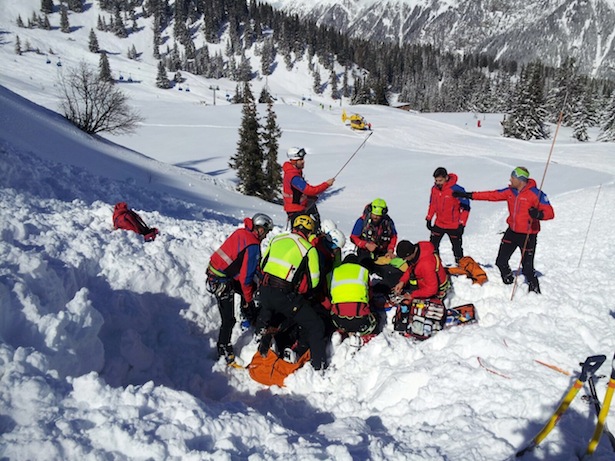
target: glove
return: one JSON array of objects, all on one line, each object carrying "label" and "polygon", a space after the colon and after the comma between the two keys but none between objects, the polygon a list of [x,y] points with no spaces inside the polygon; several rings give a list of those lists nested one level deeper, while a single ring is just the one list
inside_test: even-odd
[{"label": "glove", "polygon": [[544,212],[534,207],[531,207],[528,212],[531,218],[539,220],[543,219],[544,215]]},{"label": "glove", "polygon": [[458,230],[457,228],[458,234],[459,236],[463,235],[465,227],[463,226],[465,225],[459,225]]},{"label": "glove", "polygon": [[473,192],[469,192],[453,191],[452,194],[453,197],[459,198],[463,198],[472,199],[473,197]]},{"label": "glove", "polygon": [[427,229],[431,231],[433,227],[431,221],[432,220],[426,219],[426,225]]},{"label": "glove", "polygon": [[254,325],[256,322],[258,315],[258,309],[254,301],[250,301],[250,302],[246,304],[243,308],[243,312],[242,312],[245,318],[250,324]]}]

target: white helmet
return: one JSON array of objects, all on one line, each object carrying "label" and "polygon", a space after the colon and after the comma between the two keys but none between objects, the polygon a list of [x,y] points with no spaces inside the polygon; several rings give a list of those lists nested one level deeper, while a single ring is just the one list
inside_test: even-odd
[{"label": "white helmet", "polygon": [[331,230],[336,229],[337,229],[337,225],[330,219],[325,219],[321,221],[321,227],[320,225],[321,230],[324,234],[328,234]]},{"label": "white helmet", "polygon": [[290,147],[287,152],[287,156],[289,160],[300,160],[304,158],[307,153],[304,148],[298,147]]},{"label": "white helmet", "polygon": [[333,243],[334,247],[342,249],[345,246],[346,242],[346,238],[343,232],[340,230],[336,228],[337,229],[333,229],[329,232],[328,233],[328,237],[332,244]]}]

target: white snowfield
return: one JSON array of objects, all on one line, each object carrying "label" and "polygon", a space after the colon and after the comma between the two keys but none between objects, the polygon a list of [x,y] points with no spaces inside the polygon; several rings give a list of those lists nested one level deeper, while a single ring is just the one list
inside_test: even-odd
[{"label": "white snowfield", "polygon": [[[552,141],[524,142],[500,137],[501,114],[416,114],[385,107],[353,107],[316,97],[299,104],[308,77],[271,76],[267,84],[279,95],[275,108],[282,131],[279,161],[289,146],[306,146],[306,178],[315,184],[335,175],[365,137],[341,124],[341,111],[360,112],[372,125],[375,132],[318,203],[322,216],[334,220],[347,237],[365,205],[378,196],[386,200],[400,236],[414,242],[429,238],[424,220],[434,168],[442,166],[459,175],[459,183],[469,191],[506,188],[512,168],[523,164],[543,187],[555,210],[555,219],[543,223],[535,259],[543,295],[528,294],[522,275],[513,300],[510,286],[503,286],[494,263],[507,215],[505,203],[474,202],[464,238],[464,251],[484,266],[490,281],[481,287],[462,277],[455,278],[449,305],[475,303],[480,323],[444,331],[424,342],[413,342],[392,331],[392,325],[357,352],[335,335],[328,350],[331,365],[322,377],[307,365],[286,380],[285,388],[267,388],[251,380],[245,370],[230,369],[214,358],[220,318],[213,298],[205,289],[204,270],[212,253],[246,216],[265,211],[277,222],[274,234],[284,231],[286,216],[280,207],[234,193],[235,174],[227,165],[236,148],[241,106],[211,102],[210,89],[211,82],[188,75],[191,93],[158,90],[149,82],[125,87],[133,103],[146,119],[133,136],[96,138],[82,134],[50,109],[57,108],[51,77],[41,55],[14,56],[11,34],[0,47],[0,458],[12,460],[274,460],[506,460],[530,442],[552,414],[589,355],[604,354],[608,359],[597,374],[608,375],[615,347],[615,285],[611,282],[615,252],[612,211],[615,201],[613,144],[593,142],[575,142],[567,128],[560,129],[547,169]],[[549,436],[523,459],[567,461],[583,454],[597,419],[592,405],[582,399],[584,388]],[[138,234],[113,230],[111,216],[116,202],[125,201],[150,225],[161,229],[156,241],[147,243]],[[237,326],[232,339],[242,362],[248,363],[256,350],[251,333]],[[77,61],[77,45],[58,33],[51,46],[67,45],[64,62]],[[592,460],[613,460],[613,450],[604,436]],[[440,245],[444,263],[453,263],[449,241]],[[607,378],[600,378],[598,396],[604,397]],[[519,262],[517,253],[510,262],[515,270]],[[615,415],[606,420],[615,428]]]}]

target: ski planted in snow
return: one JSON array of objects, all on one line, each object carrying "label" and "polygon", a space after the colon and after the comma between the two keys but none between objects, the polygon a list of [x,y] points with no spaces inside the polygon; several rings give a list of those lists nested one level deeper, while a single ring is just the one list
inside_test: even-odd
[{"label": "ski planted in snow", "polygon": [[596,392],[593,377],[590,377],[590,389],[598,416],[598,418],[594,432],[586,450],[585,457],[589,457],[593,454],[597,447],[603,432],[607,434],[614,451],[615,451],[615,439],[613,435],[608,429],[606,422],[606,419],[609,412],[611,403],[615,389],[615,354],[612,361],[611,377],[608,384],[604,400],[601,408]]},{"label": "ski planted in snow", "polygon": [[607,357],[603,355],[589,356],[582,365],[581,373],[564,397],[562,401],[550,419],[543,428],[525,448],[516,453],[516,457],[520,457],[532,450],[542,442],[555,426],[561,417],[569,407],[571,403],[590,376],[604,363]]}]

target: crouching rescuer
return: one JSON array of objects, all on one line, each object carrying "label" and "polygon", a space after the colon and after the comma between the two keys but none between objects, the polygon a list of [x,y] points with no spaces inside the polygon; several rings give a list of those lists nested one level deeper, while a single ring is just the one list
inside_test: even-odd
[{"label": "crouching rescuer", "polygon": [[259,351],[263,356],[268,353],[273,334],[267,330],[280,326],[279,318],[284,329],[296,324],[309,345],[312,367],[317,371],[326,368],[326,343],[324,322],[316,312],[309,298],[309,294],[318,286],[320,279],[320,267],[318,251],[309,241],[310,236],[315,230],[315,221],[309,215],[299,215],[293,219],[291,232],[277,235],[270,242],[262,261],[263,277],[259,291],[261,308],[256,325],[257,331],[262,336]]},{"label": "crouching rescuer", "polygon": [[260,243],[273,228],[273,221],[268,215],[261,213],[256,213],[253,217],[244,219],[244,227],[234,231],[221,246],[212,255],[206,272],[207,278],[207,290],[215,296],[221,316],[221,324],[217,344],[218,358],[225,357],[227,363],[234,363],[235,355],[231,342],[232,331],[236,321],[234,310],[234,294],[238,293],[242,300],[242,314],[252,325],[255,321],[258,313],[253,299],[256,288],[255,276],[259,267],[261,255]]},{"label": "crouching rescuer", "polygon": [[349,253],[344,259],[343,263],[333,270],[330,281],[331,311],[332,322],[338,330],[344,333],[368,337],[373,334],[377,325],[377,319],[371,311],[369,305],[369,271],[364,267],[358,264],[358,256]]}]

